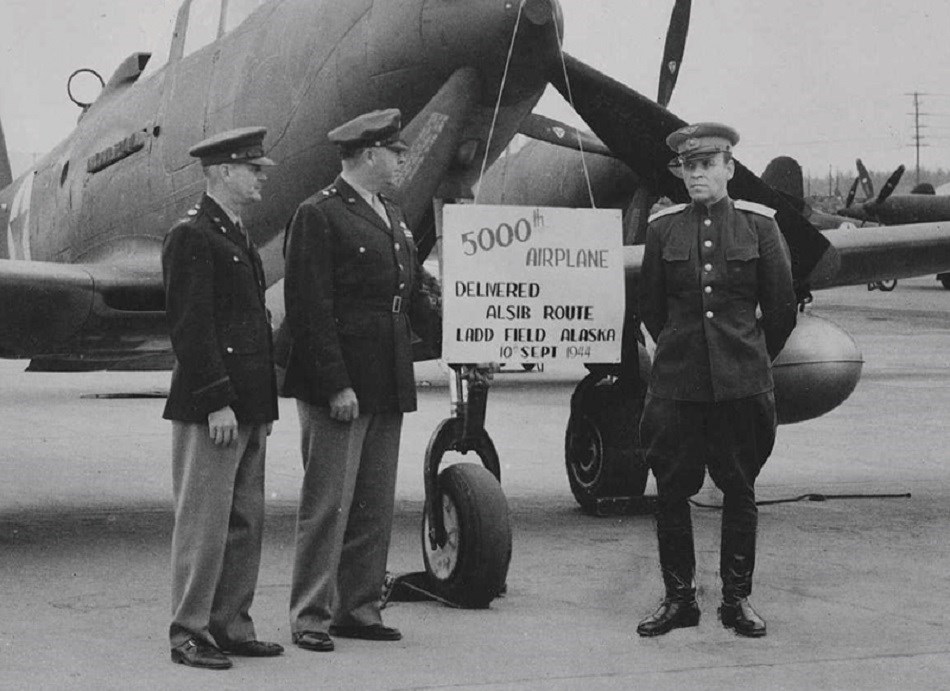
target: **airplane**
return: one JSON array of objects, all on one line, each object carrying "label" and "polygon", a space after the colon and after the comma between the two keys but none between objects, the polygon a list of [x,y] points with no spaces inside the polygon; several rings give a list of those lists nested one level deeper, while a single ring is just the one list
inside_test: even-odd
[{"label": "airplane", "polygon": [[[193,143],[214,132],[245,125],[266,125],[268,155],[281,163],[268,173],[269,194],[248,213],[247,224],[261,253],[272,296],[283,273],[283,229],[299,202],[335,178],[339,159],[325,132],[364,111],[391,106],[402,110],[409,149],[394,194],[403,207],[423,258],[437,245],[440,221],[433,201],[471,199],[485,165],[496,162],[483,182],[483,202],[584,207],[601,198],[626,210],[624,255],[628,304],[634,305],[643,248],[634,244],[654,198],[685,199],[683,184],[669,172],[665,135],[686,123],[661,105],[560,51],[564,22],[558,0],[248,0],[182,0],[166,63],[147,74],[152,55],[135,52],[118,66],[95,100],[84,104],[74,132],[14,181],[3,144],[0,170],[0,358],[30,358],[32,369],[70,370],[169,366],[170,358],[160,266],[162,237],[204,190],[200,167],[186,152]],[[511,535],[496,449],[483,425],[488,388],[473,366],[455,366],[449,381],[456,413],[438,426],[425,450],[423,556],[430,585],[446,599],[468,607],[486,606],[503,590],[511,551]],[[804,305],[813,289],[950,270],[950,226],[938,224],[820,233],[778,193],[738,163],[731,195],[773,206],[791,252],[797,292]],[[566,439],[566,463],[574,496],[586,511],[643,492],[647,472],[637,451],[636,428],[650,357],[631,328],[620,368],[593,364],[573,395]],[[821,415],[839,405],[856,386],[863,362],[852,339],[832,323],[804,314],[775,368],[782,422],[796,422]],[[689,0],[675,0],[660,81],[660,102],[667,102],[681,61],[689,17]],[[548,83],[565,95],[594,133],[585,135],[532,113]],[[564,171],[558,163],[587,156],[590,187]],[[516,157],[498,159],[518,132],[536,140]],[[480,462],[439,468],[449,449],[478,456]]]},{"label": "airplane", "polygon": [[[911,194],[893,194],[905,170],[904,165],[900,166],[893,172],[877,195],[874,194],[874,186],[867,170],[860,158],[855,160],[858,173],[850,189],[843,208],[836,211],[839,215],[851,218],[860,222],[872,222],[888,225],[950,221],[950,196],[936,195],[933,186],[924,183],[915,187]],[[853,203],[859,183],[865,192],[865,201],[857,203]]]}]

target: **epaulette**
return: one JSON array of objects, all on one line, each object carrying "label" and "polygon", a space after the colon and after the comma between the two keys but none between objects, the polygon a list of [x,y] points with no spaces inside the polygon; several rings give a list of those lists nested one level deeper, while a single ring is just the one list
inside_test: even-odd
[{"label": "epaulette", "polygon": [[186,215],[179,218],[175,225],[185,224],[189,224],[195,221],[200,209],[200,202],[193,207],[187,210]]},{"label": "epaulette", "polygon": [[774,218],[776,211],[773,209],[764,205],[744,200],[740,200],[736,199],[734,203],[735,208],[744,211],[755,213],[770,218]]},{"label": "epaulette", "polygon": [[315,203],[319,203],[327,200],[335,196],[338,196],[338,190],[334,184],[319,191],[315,196]]},{"label": "epaulette", "polygon": [[686,204],[675,204],[660,210],[656,212],[649,217],[648,222],[652,222],[657,219],[664,216],[678,213],[686,209],[688,205]]}]

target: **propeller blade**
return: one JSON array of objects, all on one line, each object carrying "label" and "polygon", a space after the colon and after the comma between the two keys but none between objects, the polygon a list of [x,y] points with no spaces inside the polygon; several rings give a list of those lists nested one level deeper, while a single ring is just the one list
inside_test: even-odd
[{"label": "propeller blade", "polygon": [[855,198],[856,194],[857,188],[861,180],[860,177],[856,177],[853,182],[850,188],[847,196],[845,202],[845,209],[850,208]]},{"label": "propeller blade", "polygon": [[691,6],[691,0],[676,0],[671,15],[666,37],[663,59],[660,71],[657,102],[666,108],[670,100],[678,77],[684,53],[690,18]]},{"label": "propeller blade", "polygon": [[902,164],[890,176],[882,188],[877,198],[875,203],[879,204],[885,201],[893,192],[897,186],[905,170],[905,166]]},{"label": "propeller blade", "polygon": [[861,185],[865,195],[865,200],[871,200],[874,196],[874,189],[870,174],[860,158],[855,160]]},{"label": "propeller blade", "polygon": [[658,197],[644,185],[639,185],[636,190],[623,215],[623,245],[644,245],[650,211],[654,204],[658,201]]},{"label": "propeller blade", "polygon": [[[656,193],[681,202],[690,201],[683,182],[672,174],[667,166],[673,154],[665,144],[666,137],[675,130],[687,124],[662,106],[569,55],[564,54],[569,89],[559,65],[552,67],[549,79],[596,135]],[[735,174],[729,185],[730,196],[763,204],[777,211],[776,217],[791,252],[794,277],[800,286],[824,257],[826,266],[833,264],[836,255],[828,240],[776,192],[736,160]]]}]

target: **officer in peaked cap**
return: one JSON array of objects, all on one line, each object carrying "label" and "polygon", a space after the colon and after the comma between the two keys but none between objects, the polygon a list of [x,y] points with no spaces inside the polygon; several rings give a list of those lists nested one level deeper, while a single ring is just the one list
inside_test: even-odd
[{"label": "officer in peaked cap", "polygon": [[266,134],[266,127],[244,127],[223,132],[209,137],[190,148],[188,153],[193,157],[198,158],[204,167],[226,163],[240,163],[259,166],[271,166],[275,163],[264,155],[263,140]]},{"label": "officer in peaked cap", "polygon": [[677,154],[670,163],[670,169],[678,177],[683,177],[683,164],[690,161],[709,159],[720,153],[727,154],[730,158],[733,147],[739,143],[739,134],[735,129],[724,124],[712,122],[702,122],[681,128],[670,134],[666,140],[667,145]]},{"label": "officer in peaked cap", "polygon": [[392,182],[407,147],[400,138],[400,111],[389,109],[364,114],[332,130],[327,136],[341,152],[342,172],[333,183],[301,203],[290,224],[286,249],[285,302],[292,343],[281,393],[297,399],[302,438],[304,474],[298,514],[290,607],[291,628],[295,645],[311,651],[333,651],[333,636],[389,641],[401,639],[399,630],[383,625],[379,606],[391,533],[397,460],[403,414],[417,409],[412,352],[412,329],[425,337],[430,320],[421,294],[415,242],[398,205],[382,193]]},{"label": "officer in peaked cap", "polygon": [[169,631],[172,661],[191,666],[222,669],[232,666],[227,654],[260,657],[280,655],[282,646],[257,640],[249,611],[257,584],[264,513],[263,483],[266,441],[278,411],[271,330],[264,299],[265,281],[261,260],[242,217],[247,207],[260,200],[265,167],[274,164],[263,152],[264,127],[247,127],[217,134],[191,147],[190,154],[201,161],[207,191],[166,236],[162,256],[167,320],[176,361],[164,415],[173,425],[173,490],[175,502],[175,523],[172,540],[172,622]]},{"label": "officer in peaked cap", "polygon": [[359,116],[330,131],[327,136],[330,141],[339,146],[344,160],[352,152],[366,148],[383,147],[398,153],[406,151],[409,147],[401,140],[401,112],[397,109],[384,109],[370,112]]},{"label": "officer in peaked cap", "polygon": [[723,494],[720,563],[722,586],[721,622],[741,636],[765,636],[766,625],[749,603],[755,559],[757,521],[754,482],[774,445],[776,420],[771,364],[795,326],[796,310],[789,253],[769,208],[729,198],[727,184],[735,172],[732,151],[739,139],[737,131],[725,125],[707,122],[686,126],[670,134],[666,141],[676,155],[671,167],[683,179],[692,202],[667,208],[650,218],[640,278],[640,318],[657,344],[640,426],[641,444],[657,482],[658,501],[656,516],[660,563],[666,595],[657,612],[640,622],[637,631],[641,636],[657,636],[676,628],[697,626],[700,614],[695,595],[695,561],[689,499],[702,488],[706,469]]}]

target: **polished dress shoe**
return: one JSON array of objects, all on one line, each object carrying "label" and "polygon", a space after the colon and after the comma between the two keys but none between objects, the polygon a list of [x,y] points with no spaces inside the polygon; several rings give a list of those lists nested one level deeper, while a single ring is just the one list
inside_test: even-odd
[{"label": "polished dress shoe", "polygon": [[736,634],[747,637],[761,637],[766,635],[766,623],[755,611],[747,598],[741,598],[733,603],[723,602],[719,609],[719,615],[723,626],[734,630]]},{"label": "polished dress shoe", "polygon": [[293,634],[293,641],[299,647],[308,650],[320,652],[329,652],[334,650],[334,643],[328,634],[324,632],[306,631]]},{"label": "polished dress shoe", "polygon": [[337,637],[381,641],[396,641],[401,640],[402,636],[401,632],[396,628],[384,626],[383,624],[374,624],[365,626],[350,626],[334,625],[330,627],[330,634]]},{"label": "polished dress shoe", "polygon": [[277,643],[254,640],[249,640],[245,641],[231,643],[222,646],[222,651],[230,655],[249,657],[272,657],[281,655],[284,651],[283,647]]},{"label": "polished dress shoe", "polygon": [[232,661],[213,645],[195,638],[191,638],[184,643],[171,649],[171,658],[172,662],[194,667],[212,669],[228,669],[232,667]]},{"label": "polished dress shoe", "polygon": [[655,613],[640,622],[637,628],[637,633],[641,636],[657,636],[665,634],[676,628],[696,627],[700,618],[700,611],[695,600],[683,602],[665,599]]}]

